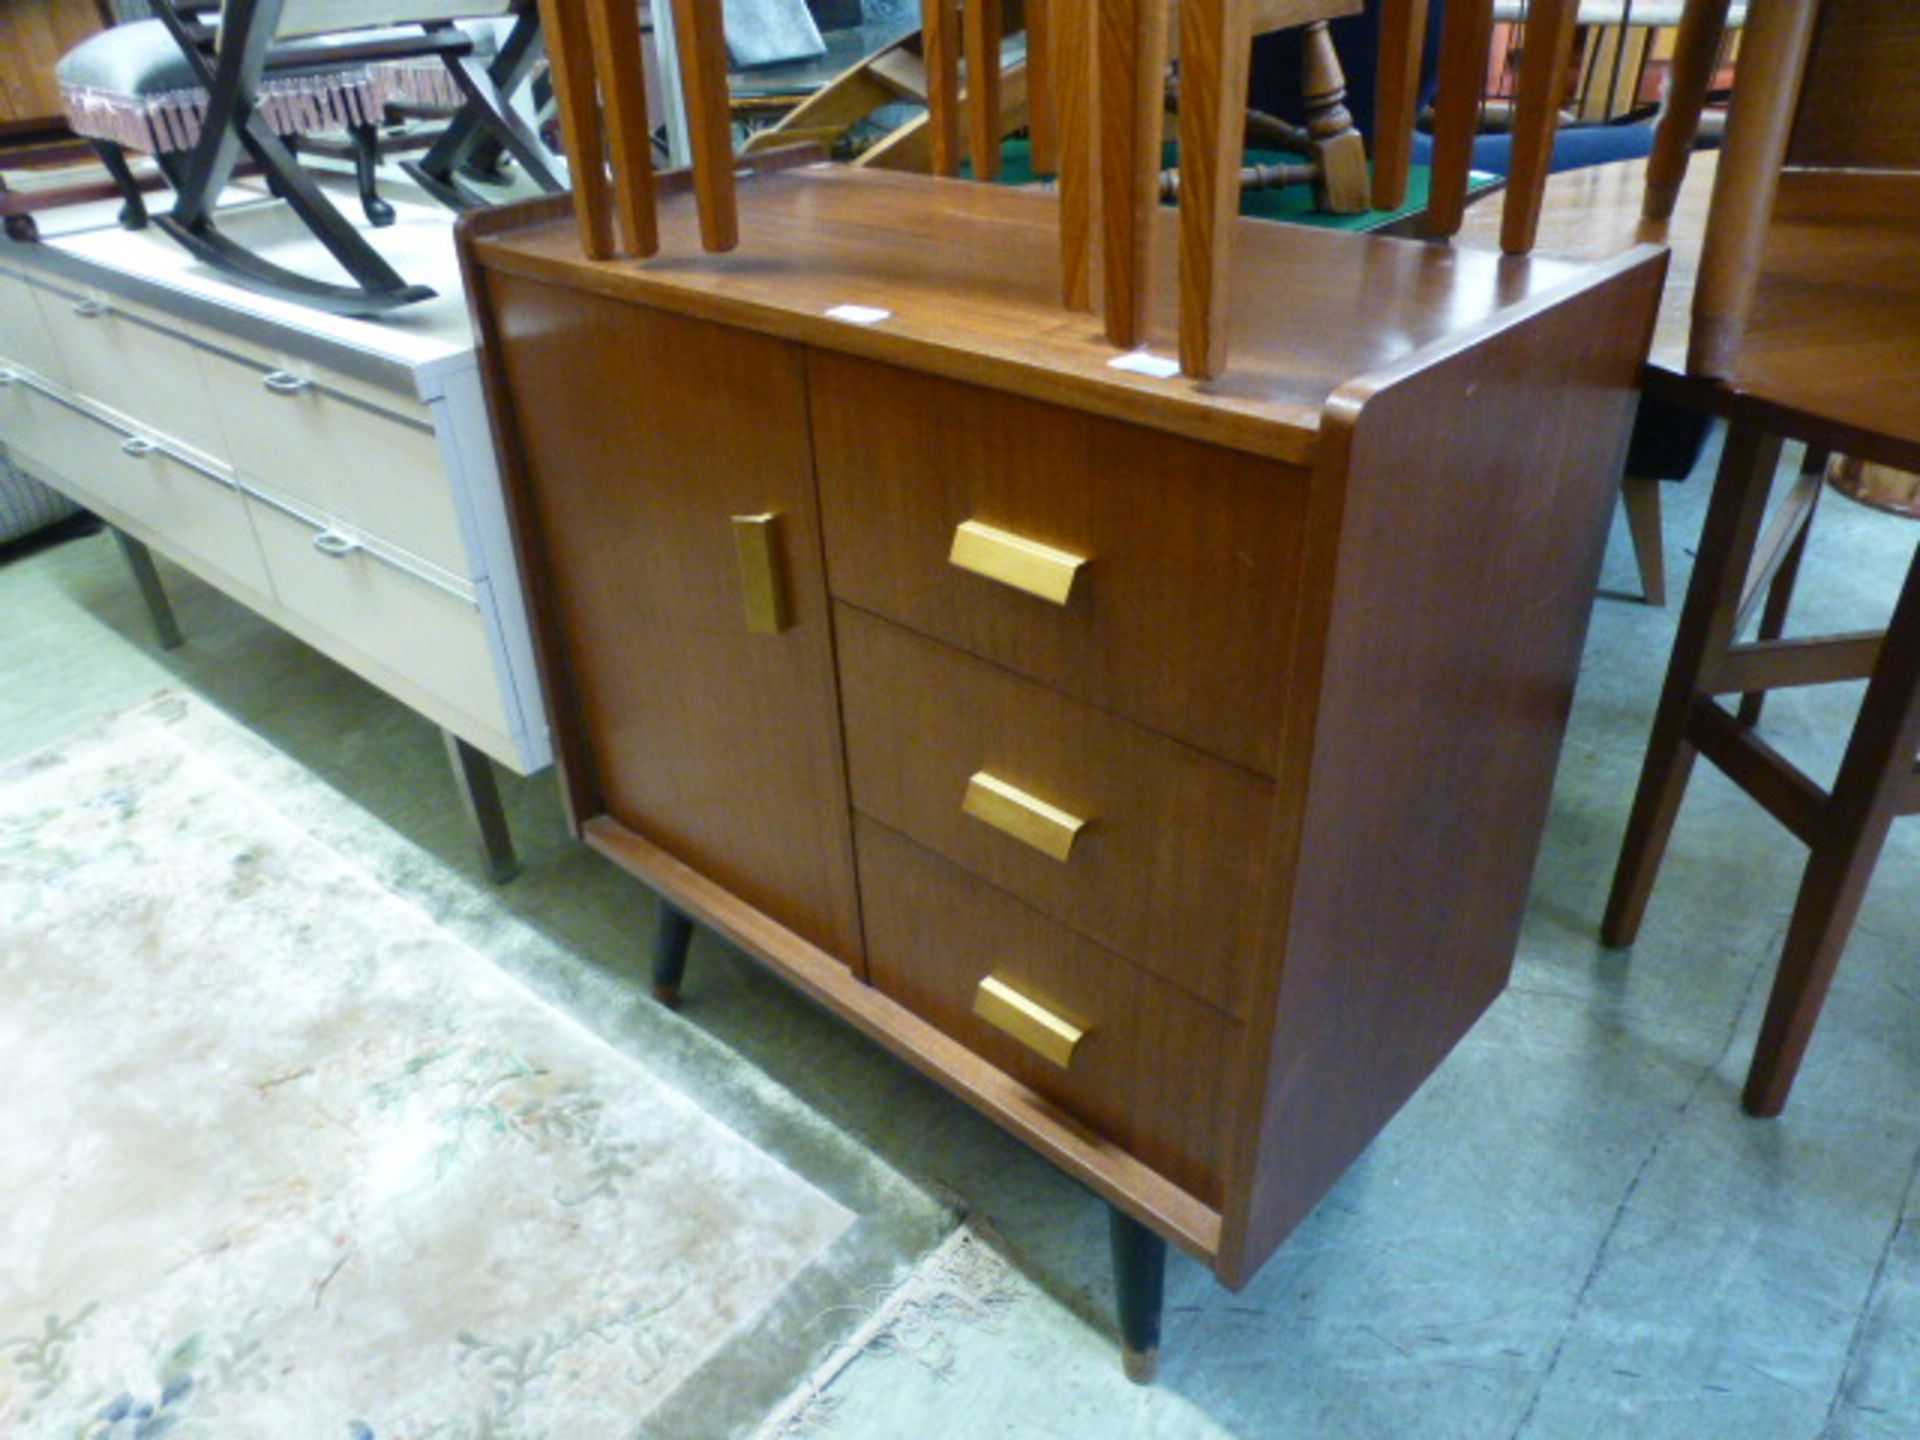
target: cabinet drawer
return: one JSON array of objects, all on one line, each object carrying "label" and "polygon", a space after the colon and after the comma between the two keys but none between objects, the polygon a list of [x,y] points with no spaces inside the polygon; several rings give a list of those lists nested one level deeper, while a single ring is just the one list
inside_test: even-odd
[{"label": "cabinet drawer", "polygon": [[33,470],[116,523],[126,524],[171,556],[241,592],[257,597],[268,593],[268,584],[242,498],[230,477],[216,468],[167,453],[150,439],[114,427],[22,380],[0,387],[0,437],[30,461]]},{"label": "cabinet drawer", "polygon": [[[856,839],[870,978],[877,987],[999,1069],[1020,1080],[1209,1204],[1218,1204],[1222,1187],[1221,1158],[1229,1120],[1223,1098],[1241,1033],[1234,1022],[866,817],[856,820]],[[1065,1066],[1048,1059],[975,1012],[982,982],[988,980],[1084,1033]]]},{"label": "cabinet drawer", "polygon": [[70,466],[61,463],[61,455],[76,435],[85,435],[86,419],[47,396],[21,370],[0,362],[0,440],[15,457],[41,473],[46,479],[63,478]]},{"label": "cabinet drawer", "polygon": [[29,283],[17,276],[0,270],[0,363],[10,362],[54,381],[63,380],[64,373]]},{"label": "cabinet drawer", "polygon": [[510,729],[494,674],[485,616],[468,586],[415,571],[311,519],[249,494],[247,503],[278,601],[308,626],[301,632],[322,648],[446,725],[449,713],[503,735]]},{"label": "cabinet drawer", "polygon": [[476,579],[479,571],[469,558],[449,481],[425,405],[411,419],[380,409],[305,376],[206,352],[202,355],[209,390],[234,463],[247,480],[340,520],[456,575]]},{"label": "cabinet drawer", "polygon": [[[1286,652],[1299,577],[1305,473],[1271,462],[997,392],[824,352],[809,352],[809,374],[830,584],[838,596],[1268,775],[1275,773]],[[952,563],[956,534],[967,521],[1083,559],[1060,604]]]},{"label": "cabinet drawer", "polygon": [[207,456],[225,459],[227,451],[205,389],[198,348],[134,314],[119,300],[42,287],[35,292],[65,371],[67,384],[75,392],[114,411],[147,430],[176,440]]},{"label": "cabinet drawer", "polygon": [[1242,1014],[1248,1000],[1273,786],[1251,774],[841,603],[835,610],[851,788],[855,807],[1216,1006]]}]

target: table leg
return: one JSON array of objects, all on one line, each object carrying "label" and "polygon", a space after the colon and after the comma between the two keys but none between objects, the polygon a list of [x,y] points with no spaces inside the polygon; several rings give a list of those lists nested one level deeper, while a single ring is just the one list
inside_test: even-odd
[{"label": "table leg", "polygon": [[484,873],[496,884],[506,883],[517,874],[518,865],[490,759],[451,731],[441,731],[465,811],[476,840]]},{"label": "table leg", "polygon": [[178,649],[184,642],[150,551],[146,545],[117,527],[110,527],[145,601],[158,644],[163,649]]},{"label": "table leg", "polygon": [[1117,1208],[1109,1208],[1110,1232],[1119,1325],[1123,1344],[1123,1362],[1127,1378],[1137,1384],[1149,1384],[1157,1374],[1167,1249],[1166,1239]]},{"label": "table leg", "polygon": [[693,930],[691,918],[664,900],[659,899],[651,967],[653,992],[656,1000],[669,1007],[678,1006]]}]

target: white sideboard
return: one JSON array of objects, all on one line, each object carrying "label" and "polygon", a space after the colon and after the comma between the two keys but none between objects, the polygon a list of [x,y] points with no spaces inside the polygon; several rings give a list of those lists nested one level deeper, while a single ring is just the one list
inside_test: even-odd
[{"label": "white sideboard", "polygon": [[[548,765],[552,753],[447,217],[412,206],[381,240],[410,278],[423,272],[439,296],[389,321],[324,316],[226,287],[155,231],[121,231],[103,205],[45,225],[38,243],[0,242],[0,438],[19,465],[387,691],[471,748],[524,775]],[[261,225],[281,223],[263,208]]]}]

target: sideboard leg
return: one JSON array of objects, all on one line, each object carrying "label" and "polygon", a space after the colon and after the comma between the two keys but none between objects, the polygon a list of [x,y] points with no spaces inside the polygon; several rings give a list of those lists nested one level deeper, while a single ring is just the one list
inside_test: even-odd
[{"label": "sideboard leg", "polygon": [[693,929],[691,918],[660,898],[654,941],[652,964],[653,993],[657,1001],[669,1007],[678,1005]]},{"label": "sideboard leg", "polygon": [[496,777],[489,757],[453,733],[443,729],[442,734],[468,821],[474,832],[484,872],[497,885],[513,879],[519,868],[500,798]]},{"label": "sideboard leg", "polygon": [[1124,1369],[1128,1379],[1138,1384],[1150,1384],[1157,1374],[1167,1246],[1166,1239],[1116,1208],[1110,1208],[1110,1233]]},{"label": "sideboard leg", "polygon": [[159,646],[163,649],[179,648],[184,642],[149,549],[145,544],[116,527],[109,527],[120,547],[145,601]]}]

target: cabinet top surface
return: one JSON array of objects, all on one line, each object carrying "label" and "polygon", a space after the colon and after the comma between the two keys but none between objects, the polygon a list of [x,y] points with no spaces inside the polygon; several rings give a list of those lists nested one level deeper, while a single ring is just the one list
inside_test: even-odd
[{"label": "cabinet top surface", "polygon": [[[474,342],[453,246],[452,217],[438,207],[398,200],[393,227],[363,232],[403,275],[433,287],[434,298],[375,319],[334,315],[235,287],[152,226],[129,232],[116,223],[117,202],[95,202],[41,213],[41,241],[28,244],[0,242],[0,268],[22,271],[74,290],[108,292],[293,357],[319,361],[412,395],[420,375],[470,365]],[[326,253],[282,205],[237,184],[222,198],[222,230],[276,262],[306,273],[329,274]]]},{"label": "cabinet top surface", "polygon": [[[690,195],[663,199],[660,254],[649,260],[584,260],[572,218],[479,234],[474,245],[482,265],[1047,399],[1297,463],[1309,462],[1326,400],[1347,382],[1416,362],[1422,350],[1449,350],[1581,280],[1582,266],[1539,258],[1521,260],[1415,242],[1242,221],[1233,276],[1233,350],[1227,374],[1212,383],[1119,370],[1096,315],[1066,310],[1060,302],[1055,199],[1047,194],[965,182],[820,165],[750,177],[740,187],[742,246],[726,255],[701,253]],[[1176,336],[1177,216],[1161,211],[1151,356],[1167,358]],[[885,312],[867,324],[834,317],[849,306]]]}]

